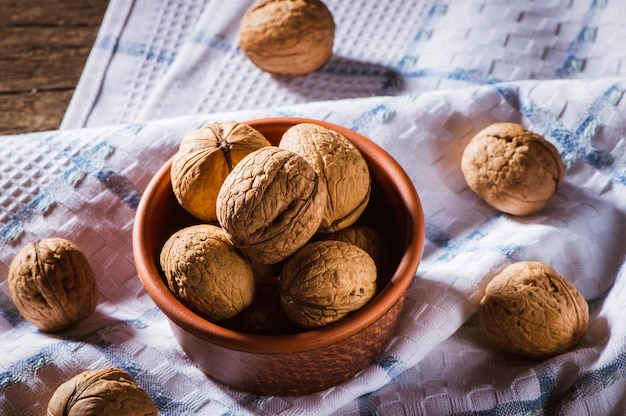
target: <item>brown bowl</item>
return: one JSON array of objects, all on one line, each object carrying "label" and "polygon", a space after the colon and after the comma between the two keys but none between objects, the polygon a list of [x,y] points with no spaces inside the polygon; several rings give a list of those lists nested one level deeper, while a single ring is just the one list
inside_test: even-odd
[{"label": "brown bowl", "polygon": [[148,294],[167,317],[176,338],[190,359],[211,378],[237,389],[264,395],[300,395],[326,389],[352,377],[378,357],[390,341],[403,308],[406,290],[413,279],[421,259],[424,240],[424,219],[420,200],[410,179],[396,161],[380,147],[361,135],[347,128],[321,121],[297,118],[270,118],[244,122],[262,132],[273,145],[278,143],[284,131],[295,124],[303,122],[316,123],[341,133],[359,149],[367,161],[372,179],[371,203],[358,221],[373,227],[382,234],[392,253],[389,271],[380,274],[378,283],[379,291],[367,305],[340,321],[319,329],[280,335],[261,335],[234,330],[205,319],[184,306],[168,289],[159,265],[159,253],[166,239],[180,228],[198,222],[180,207],[172,191],[170,179],[171,158],[157,173],[146,188],[137,210],[133,232],[133,249],[138,275]]}]

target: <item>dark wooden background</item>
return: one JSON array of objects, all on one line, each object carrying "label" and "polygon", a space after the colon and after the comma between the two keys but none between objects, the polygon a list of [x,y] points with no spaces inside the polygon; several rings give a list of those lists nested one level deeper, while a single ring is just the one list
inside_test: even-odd
[{"label": "dark wooden background", "polygon": [[58,129],[96,37],[108,3],[104,0],[0,0],[0,134],[9,134]]}]

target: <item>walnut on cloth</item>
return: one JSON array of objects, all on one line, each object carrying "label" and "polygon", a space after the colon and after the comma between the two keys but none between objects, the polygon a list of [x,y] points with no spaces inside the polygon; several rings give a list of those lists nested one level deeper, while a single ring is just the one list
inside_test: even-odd
[{"label": "walnut on cloth", "polygon": [[178,201],[183,208],[197,218],[207,222],[213,222],[217,221],[216,212],[216,205],[217,195],[224,180],[236,164],[249,153],[260,148],[272,144],[259,132],[250,126],[232,121],[225,122],[211,122],[198,129],[189,132],[184,136],[172,161],[171,172],[172,189]]},{"label": "walnut on cloth", "polygon": [[249,154],[239,163],[227,177],[218,194],[217,207],[218,220],[229,240],[248,258],[254,262],[268,264],[275,264],[284,260],[305,244],[315,234],[322,220],[326,198],[325,182],[321,181],[314,169],[299,154],[274,146],[262,148]]},{"label": "walnut on cloth", "polygon": [[49,401],[47,408],[47,416],[157,416],[158,412],[154,403],[150,397],[135,381],[129,374],[118,368],[106,368],[95,370],[85,371],[69,379],[58,387]]},{"label": "walnut on cloth", "polygon": [[62,238],[46,238],[35,242],[27,244],[13,259],[9,267],[8,284],[15,305],[24,318],[43,331],[53,332],[62,330],[91,315],[97,306],[97,286],[93,271],[86,257],[74,243]]},{"label": "walnut on cloth", "polygon": [[252,63],[262,70],[274,75],[293,76],[305,75],[322,67],[331,57],[334,40],[335,26],[332,14],[321,0],[261,0],[251,6],[242,17],[239,28],[239,47]]},{"label": "walnut on cloth", "polygon": [[350,313],[363,307],[375,295],[377,271],[374,261],[364,250],[352,244],[335,240],[322,240],[305,245],[285,262],[279,278],[279,288],[283,310],[294,323],[306,329],[321,327],[340,320]]},{"label": "walnut on cloth", "polygon": [[251,304],[254,297],[255,285],[254,273],[250,261],[242,256],[231,244],[220,227],[209,224],[198,224],[181,229],[172,235],[163,246],[160,255],[160,263],[170,290],[182,303],[211,321],[215,321],[233,317]]},{"label": "walnut on cloth", "polygon": [[545,358],[560,354],[574,347],[584,336],[588,326],[589,316],[588,305],[574,285],[550,267],[540,262],[525,261],[511,264],[506,267],[488,283],[485,293],[479,304],[479,319],[487,340],[506,351],[535,358]]},{"label": "walnut on cloth", "polygon": [[327,192],[324,215],[319,232],[326,233],[334,232],[354,224],[363,212],[369,202],[371,186],[371,179],[367,163],[358,149],[347,139],[342,135],[323,126],[311,123],[299,123],[289,128],[283,135],[279,143],[279,147],[290,150],[300,155],[311,165],[326,184]]},{"label": "walnut on cloth", "polygon": [[556,148],[541,136],[528,130],[515,123],[494,123],[479,132],[470,140],[463,153],[461,164],[463,174],[470,188],[492,207],[503,212],[515,215],[531,215],[542,209],[557,190],[563,181],[565,169],[563,162]]}]

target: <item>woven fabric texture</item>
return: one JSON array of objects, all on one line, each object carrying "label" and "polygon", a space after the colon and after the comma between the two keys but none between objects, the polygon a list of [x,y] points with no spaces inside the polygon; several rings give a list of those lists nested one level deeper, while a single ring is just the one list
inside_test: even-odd
[{"label": "woven fabric texture", "polygon": [[[334,54],[327,66],[303,78],[274,78],[256,69],[237,48],[237,21],[252,2],[113,0],[61,130],[0,137],[0,415],[41,415],[58,384],[85,370],[117,365],[131,374],[153,399],[161,415],[459,415],[618,415],[626,413],[626,327],[623,323],[626,289],[626,106],[625,49],[616,47],[625,36],[624,4],[612,0],[490,1],[327,1],[338,25]],[[293,116],[324,120],[353,129],[386,149],[407,172],[419,194],[425,214],[425,249],[394,338],[379,358],[350,381],[317,393],[294,397],[259,396],[224,386],[207,377],[190,361],[176,341],[166,319],[142,287],[133,263],[131,232],[138,203],[151,177],[175,152],[183,135],[207,122]],[[489,280],[507,264],[525,259],[545,262],[571,281],[590,305],[589,332],[574,349],[551,359],[535,360],[503,353],[485,340],[477,317],[478,303]],[[469,189],[459,168],[463,149],[475,132],[497,121],[517,122],[543,136],[557,148],[567,168],[564,183],[541,212],[518,218],[492,209]],[[64,237],[76,243],[89,259],[98,281],[99,301],[95,314],[55,336],[40,332],[20,315],[11,299],[6,278],[11,260],[26,243],[51,236]]]}]

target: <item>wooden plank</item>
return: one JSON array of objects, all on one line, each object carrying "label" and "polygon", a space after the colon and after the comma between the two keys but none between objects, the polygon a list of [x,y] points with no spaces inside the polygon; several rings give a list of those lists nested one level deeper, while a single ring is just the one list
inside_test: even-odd
[{"label": "wooden plank", "polygon": [[8,94],[0,94],[0,129],[3,134],[15,134],[27,132],[50,130],[57,129],[59,124],[62,119],[73,92],[73,89],[66,89],[62,90],[43,91],[35,90],[26,93]]},{"label": "wooden plank", "polygon": [[107,5],[107,1],[99,0],[75,0],[71,1],[63,0],[3,0],[0,3],[0,27],[33,26],[99,26]]},{"label": "wooden plank", "polygon": [[70,2],[63,0],[1,0],[0,5],[0,89],[0,134],[5,134],[56,129],[60,124],[94,42],[108,3],[101,0],[78,0]]},{"label": "wooden plank", "polygon": [[76,27],[59,29],[50,27],[39,28],[35,31],[19,27],[7,31],[0,41],[0,47],[2,51],[0,58],[0,92],[30,92],[33,88],[44,89],[73,88],[76,84],[94,40],[93,34]]}]

